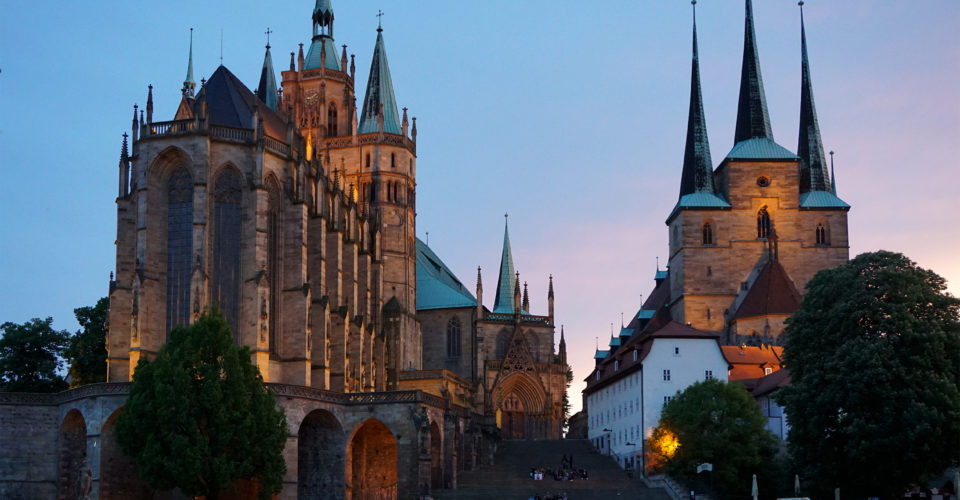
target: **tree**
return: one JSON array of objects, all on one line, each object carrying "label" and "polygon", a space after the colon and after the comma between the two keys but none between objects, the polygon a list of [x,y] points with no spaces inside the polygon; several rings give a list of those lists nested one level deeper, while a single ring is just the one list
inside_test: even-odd
[{"label": "tree", "polygon": [[802,478],[815,487],[817,496],[828,497],[836,486],[847,495],[901,497],[905,489],[948,467],[960,437],[960,301],[945,292],[945,280],[933,272],[921,268],[901,254],[882,251],[860,255],[843,266],[819,272],[810,282],[799,310],[788,321],[784,351],[785,362],[791,372],[791,385],[783,389],[777,398],[785,408],[791,427],[789,438],[790,451]]},{"label": "tree", "polygon": [[750,492],[752,474],[756,474],[769,484],[775,470],[774,456],[777,450],[776,437],[766,430],[766,420],[754,399],[741,384],[710,379],[693,384],[668,402],[662,412],[658,427],[647,441],[647,464],[656,470],[660,469],[679,479],[697,480],[697,466],[703,463],[712,463],[711,481],[715,492],[722,498],[728,496],[746,498]]},{"label": "tree", "polygon": [[0,325],[0,329],[3,333],[0,339],[0,391],[11,392],[57,392],[67,388],[67,384],[61,375],[57,373],[63,366],[61,356],[70,335],[65,331],[55,331],[52,326],[53,319],[49,317],[44,320],[36,318],[22,324],[7,322]]},{"label": "tree", "polygon": [[231,332],[221,314],[204,314],[191,327],[177,327],[171,333],[169,342],[162,347],[153,362],[141,359],[135,371],[133,385],[125,407],[116,424],[117,439],[122,451],[135,458],[140,476],[153,488],[166,491],[177,487],[190,496],[203,496],[212,500],[241,482],[260,487],[260,498],[267,498],[280,489],[285,466],[282,453],[288,433],[284,414],[276,407],[273,393],[264,384],[257,368],[250,361],[250,350],[233,343]]},{"label": "tree", "polygon": [[106,324],[109,307],[109,299],[105,297],[98,300],[94,307],[87,306],[74,309],[75,316],[81,328],[70,339],[64,355],[70,362],[69,374],[70,378],[70,387],[77,387],[81,385],[105,381],[107,368],[106,357]]}]

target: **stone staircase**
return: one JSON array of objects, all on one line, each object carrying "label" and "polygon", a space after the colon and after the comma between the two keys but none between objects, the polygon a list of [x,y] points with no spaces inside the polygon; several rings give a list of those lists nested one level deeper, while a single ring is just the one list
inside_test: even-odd
[{"label": "stone staircase", "polygon": [[[437,500],[457,499],[466,500],[526,500],[536,495],[559,494],[564,491],[570,500],[669,500],[668,496],[660,489],[649,489],[637,479],[631,478],[610,457],[598,454],[586,440],[524,441],[505,440],[499,444],[494,466],[460,474],[458,489],[434,491],[433,498]],[[557,468],[563,455],[572,455],[575,468],[583,467],[588,470],[589,479],[570,482],[555,480],[547,476],[541,481],[535,481],[529,478],[530,467]]]}]

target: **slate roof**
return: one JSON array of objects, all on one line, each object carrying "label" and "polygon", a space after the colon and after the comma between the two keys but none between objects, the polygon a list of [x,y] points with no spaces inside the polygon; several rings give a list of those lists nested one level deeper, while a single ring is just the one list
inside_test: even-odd
[{"label": "slate roof", "polygon": [[796,160],[799,158],[795,154],[775,142],[770,138],[752,138],[738,142],[726,156],[727,159],[740,160],[766,160],[783,161]]},{"label": "slate roof", "polygon": [[809,191],[800,195],[799,202],[799,207],[802,209],[849,209],[850,205],[840,199],[834,194],[828,191]]},{"label": "slate roof", "polygon": [[694,193],[712,194],[714,191],[712,162],[703,106],[698,58],[696,23],[694,17],[690,101],[689,106],[687,130],[680,190],[680,203],[688,196]]},{"label": "slate roof", "polygon": [[802,298],[796,287],[779,261],[771,258],[760,271],[734,315],[734,319],[738,319],[769,315],[786,315],[793,314],[799,307]]},{"label": "slate roof", "polygon": [[269,44],[267,45],[256,95],[271,109],[276,111],[278,104],[278,94],[271,53]]},{"label": "slate roof", "polygon": [[801,4],[801,33],[802,71],[800,115],[797,154],[800,158],[800,192],[805,193],[809,191],[824,191],[830,188],[830,178],[827,169],[813,94],[812,82],[810,74],[802,6]]},{"label": "slate roof", "polygon": [[209,124],[238,128],[250,129],[254,127],[252,119],[255,109],[258,109],[264,123],[264,131],[270,136],[285,141],[287,130],[286,120],[270,108],[259,99],[232,73],[225,66],[220,65],[203,87],[199,96],[194,103],[194,113],[199,115],[203,95],[207,102]]},{"label": "slate roof", "polygon": [[773,139],[763,85],[753,20],[752,0],[746,0],[744,46],[737,119],[735,131],[735,144],[748,139],[760,137]]},{"label": "slate roof", "polygon": [[424,242],[417,237],[416,241],[417,261],[417,288],[416,292],[417,310],[470,307],[476,307],[476,300],[451,271],[442,261]]}]

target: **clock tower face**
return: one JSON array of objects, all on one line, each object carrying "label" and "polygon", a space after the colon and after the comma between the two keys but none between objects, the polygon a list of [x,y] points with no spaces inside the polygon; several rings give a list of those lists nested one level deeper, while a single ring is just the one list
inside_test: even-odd
[{"label": "clock tower face", "polygon": [[305,101],[307,105],[315,105],[317,102],[319,97],[319,93],[315,90],[310,90],[305,93]]}]

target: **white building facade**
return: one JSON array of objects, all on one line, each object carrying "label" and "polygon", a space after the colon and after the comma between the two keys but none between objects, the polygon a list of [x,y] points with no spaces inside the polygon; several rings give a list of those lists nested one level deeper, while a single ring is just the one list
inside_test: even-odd
[{"label": "white building facade", "polygon": [[584,398],[588,415],[588,437],[599,452],[615,456],[621,467],[639,469],[643,467],[644,440],[649,437],[657,426],[664,405],[684,389],[697,382],[713,378],[726,381],[729,366],[721,351],[717,335],[702,331],[674,322],[670,322],[655,331],[644,331],[634,334],[628,329],[621,331],[620,346],[612,345],[610,351],[598,351],[596,368],[588,378]]}]

